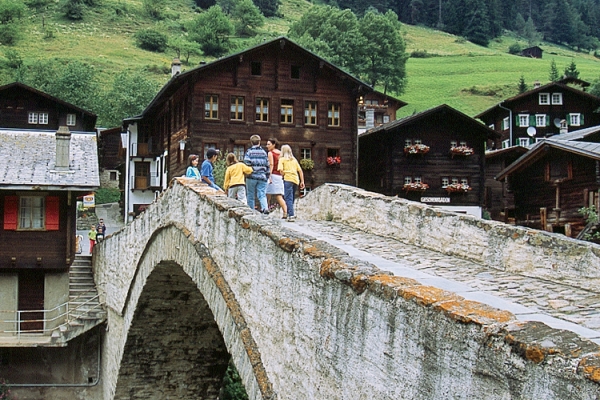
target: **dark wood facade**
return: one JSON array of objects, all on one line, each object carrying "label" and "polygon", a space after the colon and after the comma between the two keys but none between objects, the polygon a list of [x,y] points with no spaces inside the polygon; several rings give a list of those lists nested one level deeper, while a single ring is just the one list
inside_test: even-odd
[{"label": "dark wood facade", "polygon": [[[126,119],[124,126],[137,125],[138,142],[148,142],[149,156],[161,157],[167,149],[165,164],[168,170],[168,179],[182,175],[187,167],[187,157],[190,153],[205,154],[208,148],[218,148],[224,154],[232,151],[241,157],[249,145],[250,135],[258,134],[265,144],[268,138],[276,138],[283,144],[289,144],[298,159],[310,158],[314,161],[315,169],[306,172],[306,186],[311,189],[325,182],[356,183],[357,120],[357,105],[361,97],[373,90],[369,86],[285,38],[279,38],[274,40],[174,76],[140,116]],[[339,165],[329,166],[327,157],[339,157],[342,161]],[[180,141],[185,141],[185,151],[180,150]]]},{"label": "dark wood facade", "polygon": [[562,83],[554,82],[531,90],[508,99],[476,116],[488,126],[497,131],[501,136],[497,139],[488,143],[488,149],[498,149],[517,145],[528,146],[542,139],[561,133],[561,121],[563,125],[562,131],[577,130],[600,124],[600,114],[596,111],[600,106],[600,98]]},{"label": "dark wood facade", "polygon": [[509,223],[514,223],[514,197],[512,192],[508,190],[506,183],[495,179],[498,174],[529,150],[527,148],[519,146],[514,146],[508,148],[490,151],[486,152],[485,157],[486,161],[485,168],[485,209],[490,215],[491,219]]},{"label": "dark wood facade", "polygon": [[398,110],[408,104],[406,103],[377,91],[373,91],[364,95],[359,98],[358,109],[358,125],[359,133],[361,133],[368,129],[388,123],[392,121],[396,120],[396,115]]},{"label": "dark wood facade", "polygon": [[66,270],[75,257],[75,245],[74,241],[76,233],[75,226],[76,210],[74,205],[76,201],[75,195],[67,192],[58,191],[43,193],[34,193],[44,198],[44,224],[41,228],[29,229],[20,229],[17,219],[19,215],[20,207],[19,200],[22,196],[33,195],[26,192],[0,190],[0,244],[0,270],[31,269]]},{"label": "dark wood facade", "polygon": [[[484,197],[484,163],[485,141],[497,134],[490,129],[462,113],[446,105],[442,105],[427,111],[389,123],[366,132],[359,137],[359,187],[391,196],[397,196],[421,202],[425,197],[434,200],[424,202],[441,203],[448,206],[467,206],[482,207]],[[411,154],[406,146],[414,146],[419,144],[429,147],[427,152]],[[411,182],[421,182],[429,187],[424,190],[410,190],[404,185]],[[453,183],[468,184],[469,190],[451,191],[449,186]],[[469,154],[454,153],[452,149],[459,147],[470,150]]]},{"label": "dark wood facade", "polygon": [[80,131],[91,132],[95,130],[96,115],[28,86],[16,82],[0,87],[0,127],[5,128],[44,130],[55,130],[60,126],[68,126],[70,131]]},{"label": "dark wood facade", "polygon": [[585,227],[585,220],[578,210],[582,207],[598,206],[598,191],[600,187],[600,144],[554,140],[548,140],[538,144],[498,175],[497,179],[508,182],[509,190],[513,192],[515,205],[515,219],[517,224],[543,230],[561,233],[574,237]]}]

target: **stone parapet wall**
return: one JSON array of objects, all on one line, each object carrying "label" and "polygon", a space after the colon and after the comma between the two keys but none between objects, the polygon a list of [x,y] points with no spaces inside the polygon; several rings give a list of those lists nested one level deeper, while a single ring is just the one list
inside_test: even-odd
[{"label": "stone parapet wall", "polygon": [[[592,399],[600,397],[600,357],[598,346],[567,331],[554,330],[541,323],[519,323],[511,313],[466,300],[455,294],[405,278],[396,277],[314,238],[288,230],[277,220],[256,214],[235,200],[216,195],[204,185],[178,178],[171,188],[129,226],[117,232],[98,246],[94,259],[95,277],[102,296],[109,309],[109,324],[103,357],[105,399],[113,398],[127,335],[147,278],[163,260],[179,266],[192,278],[213,313],[252,399],[423,399]],[[438,229],[433,216],[439,212],[400,202],[391,206],[394,200],[338,185],[324,185],[299,202],[299,215],[308,216],[310,208],[324,208],[309,215],[315,218],[342,220],[359,225],[374,221],[383,227],[386,216],[391,226],[399,218],[411,226],[430,223]],[[444,226],[462,223],[468,236],[479,234],[476,221],[440,214]],[[347,209],[356,207],[371,218],[354,216]],[[372,204],[386,212],[379,215],[369,208]],[[460,243],[461,253],[470,254],[470,250]],[[456,231],[453,240],[461,240]]]},{"label": "stone parapet wall", "polygon": [[382,195],[342,184],[325,184],[298,201],[297,212],[302,218],[340,222],[369,233],[390,237],[405,243],[459,257],[497,269],[555,281],[594,291],[600,291],[600,245],[581,241],[561,235],[450,212],[420,203]]}]

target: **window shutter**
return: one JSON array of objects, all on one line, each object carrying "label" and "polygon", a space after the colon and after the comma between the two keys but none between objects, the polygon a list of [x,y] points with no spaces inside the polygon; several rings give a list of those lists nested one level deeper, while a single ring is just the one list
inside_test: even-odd
[{"label": "window shutter", "polygon": [[530,115],[529,118],[529,126],[536,126],[536,116],[534,115]]},{"label": "window shutter", "polygon": [[582,114],[580,114],[580,125],[584,125],[584,115]]},{"label": "window shutter", "polygon": [[520,120],[519,115],[516,115],[515,118],[515,126],[519,127],[520,125]]},{"label": "window shutter", "polygon": [[4,201],[4,230],[17,230],[18,208],[18,196],[5,196]]},{"label": "window shutter", "polygon": [[59,230],[59,197],[53,196],[47,196],[46,199],[46,230]]},{"label": "window shutter", "polygon": [[571,124],[571,118],[569,113],[567,113],[566,116],[566,122],[567,126],[570,126]]},{"label": "window shutter", "polygon": [[550,115],[546,115],[546,119],[545,117],[546,121],[544,122],[546,122],[546,126],[550,126]]}]

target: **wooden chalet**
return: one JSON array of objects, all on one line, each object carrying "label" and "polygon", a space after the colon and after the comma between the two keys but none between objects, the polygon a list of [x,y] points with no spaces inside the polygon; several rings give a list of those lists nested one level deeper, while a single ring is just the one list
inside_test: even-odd
[{"label": "wooden chalet", "polygon": [[525,154],[496,176],[496,180],[508,182],[508,188],[514,193],[516,224],[558,233],[562,233],[570,237],[575,237],[585,227],[585,220],[578,210],[582,207],[598,206],[598,192],[600,188],[600,143],[583,142],[548,139],[536,144]]},{"label": "wooden chalet", "polygon": [[485,142],[498,136],[493,130],[447,105],[442,105],[431,109],[372,129],[359,136],[359,187],[387,195],[401,197],[442,207],[451,210],[481,216],[484,199],[484,184]]},{"label": "wooden chalet", "polygon": [[[94,131],[95,115],[21,84],[17,83],[0,87],[0,293],[0,308],[3,312],[21,310],[49,310],[69,299],[68,270],[75,258],[76,216],[76,196],[89,193],[99,186],[96,135]],[[20,330],[41,329],[41,322],[22,323]],[[0,332],[11,328],[6,322],[6,315],[0,313]],[[88,132],[71,132],[65,124],[76,129],[92,129]],[[31,319],[37,316],[24,314],[23,319]]]},{"label": "wooden chalet", "polygon": [[475,116],[491,128],[499,132],[501,136],[497,140],[488,142],[488,148],[500,149],[517,145],[527,147],[545,138],[567,131],[576,130],[600,124],[600,113],[596,112],[600,105],[600,98],[570,86],[564,83],[553,82],[533,89],[508,99]]},{"label": "wooden chalet", "polygon": [[505,182],[495,180],[495,178],[499,173],[528,151],[528,148],[520,146],[514,146],[502,149],[486,151],[485,156],[485,201],[484,206],[491,219],[508,223],[515,223],[514,208],[514,197],[512,192],[508,190]]},{"label": "wooden chalet", "polygon": [[520,56],[541,59],[543,55],[543,50],[538,46],[533,46],[522,50],[519,54]]},{"label": "wooden chalet", "polygon": [[[308,158],[314,160],[314,169],[305,172],[307,191],[325,182],[339,182],[356,185],[356,168],[358,105],[360,99],[374,91],[370,86],[284,37],[281,37],[182,73],[176,72],[141,115],[124,120],[124,127],[129,133],[127,185],[126,195],[129,215],[135,214],[153,199],[171,178],[182,175],[187,167],[187,158],[190,153],[205,154],[209,148],[218,148],[223,155],[232,151],[241,160],[249,144],[250,135],[261,135],[263,147],[269,138],[275,137],[283,144],[289,144],[298,159]],[[380,94],[378,98],[385,102],[391,120],[393,109],[400,106],[402,102],[391,102],[391,97]]]},{"label": "wooden chalet", "polygon": [[390,122],[396,120],[397,111],[401,108],[407,105],[407,103],[389,96],[377,91],[373,91],[364,95],[359,98],[358,108],[358,133],[360,134],[367,130]]},{"label": "wooden chalet", "polygon": [[100,184],[102,188],[124,189],[124,185],[125,151],[121,134],[121,127],[118,127],[109,129],[99,130],[98,135],[99,158],[100,172]]}]

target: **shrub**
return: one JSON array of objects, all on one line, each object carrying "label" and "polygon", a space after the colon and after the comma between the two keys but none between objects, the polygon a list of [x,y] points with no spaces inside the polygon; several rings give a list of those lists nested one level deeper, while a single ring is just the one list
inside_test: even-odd
[{"label": "shrub", "polygon": [[314,167],[314,161],[311,159],[302,159],[299,161],[300,167],[304,170],[312,170]]},{"label": "shrub", "polygon": [[215,181],[215,182],[218,186],[222,188],[223,186],[225,174],[227,167],[225,158],[220,158],[214,163],[213,168],[214,166],[213,174]]},{"label": "shrub", "polygon": [[521,46],[517,43],[514,43],[509,46],[508,51],[509,54],[519,54],[522,50]]},{"label": "shrub", "polygon": [[121,201],[121,190],[114,188],[101,188],[95,191],[95,203],[98,204],[115,203]]},{"label": "shrub", "polygon": [[7,65],[9,68],[16,69],[20,68],[23,64],[23,60],[19,53],[16,50],[12,49],[7,49],[4,54],[7,60]]},{"label": "shrub", "polygon": [[68,0],[64,3],[63,10],[65,15],[68,19],[75,20],[82,20],[84,16],[85,7],[84,3],[80,0]]},{"label": "shrub", "polygon": [[136,32],[135,37],[137,46],[145,50],[157,52],[164,52],[167,47],[167,36],[159,32],[152,29],[143,29]]}]

